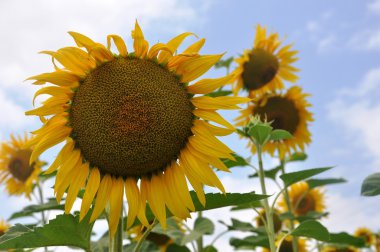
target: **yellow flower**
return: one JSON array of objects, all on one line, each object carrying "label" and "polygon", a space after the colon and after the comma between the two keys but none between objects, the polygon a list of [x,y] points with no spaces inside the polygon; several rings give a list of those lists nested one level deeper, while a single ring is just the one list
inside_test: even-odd
[{"label": "yellow flower", "polygon": [[[231,134],[235,129],[215,111],[221,109],[239,109],[237,104],[246,102],[250,99],[237,97],[219,97],[215,98],[195,94],[207,94],[229,82],[233,76],[211,79],[203,79],[189,86],[188,83],[206,73],[223,55],[202,55],[198,53],[206,40],[201,39],[190,46],[181,54],[173,55],[184,39],[193,33],[183,33],[166,43],[157,43],[150,48],[137,21],[132,33],[134,52],[128,52],[124,40],[117,35],[108,35],[106,47],[79,33],[70,32],[77,45],[85,50],[75,47],[64,47],[55,52],[49,51],[44,52],[53,57],[54,62],[58,62],[65,68],[60,68],[55,63],[56,71],[31,77],[37,85],[49,82],[55,85],[41,88],[35,95],[45,94],[52,95],[40,107],[25,113],[28,115],[51,116],[35,134],[35,148],[31,157],[31,162],[45,150],[64,141],[64,146],[46,173],[57,171],[55,189],[56,197],[59,202],[67,189],[65,212],[70,212],[80,188],[86,187],[80,211],[80,219],[84,218],[95,199],[92,215],[89,221],[94,221],[102,212],[109,202],[110,229],[112,236],[116,231],[125,192],[129,207],[127,226],[131,226],[137,216],[144,226],[149,226],[145,213],[145,205],[147,201],[153,213],[165,229],[166,223],[166,206],[173,215],[183,219],[191,216],[189,212],[195,210],[189,191],[187,179],[195,190],[201,203],[205,205],[204,185],[215,187],[224,192],[223,186],[209,164],[223,171],[228,171],[227,167],[221,162],[220,158],[234,159],[231,150],[215,137]],[[110,50],[112,40],[120,54],[113,54]],[[218,127],[207,122],[212,121],[226,127]]]},{"label": "yellow flower", "polygon": [[[315,212],[322,212],[325,210],[324,195],[320,190],[316,188],[310,189],[306,182],[299,182],[289,187],[289,197],[293,212],[297,216],[302,216],[312,211]],[[282,211],[287,212],[288,208],[284,197],[282,197],[278,204],[279,207]]]},{"label": "yellow flower", "polygon": [[30,164],[29,161],[33,150],[27,145],[30,140],[26,133],[24,137],[11,135],[11,141],[2,143],[0,151],[0,184],[5,183],[7,192],[11,195],[19,195],[23,194],[30,199],[30,195],[33,189],[34,183],[38,180],[38,176],[41,171],[41,166],[44,164],[36,157]]},{"label": "yellow flower", "polygon": [[350,247],[340,247],[330,246],[326,246],[322,248],[321,252],[359,252],[360,250],[354,247],[348,246]]},{"label": "yellow flower", "polygon": [[371,246],[371,245],[375,244],[375,235],[372,231],[367,228],[363,227],[361,227],[355,230],[357,231],[354,232],[354,236],[358,237],[362,237],[364,239],[367,246]]},{"label": "yellow flower", "polygon": [[[236,120],[236,126],[245,126],[249,121],[251,115],[259,115],[262,120],[266,120],[273,123],[270,125],[275,129],[280,129],[285,130],[292,134],[292,138],[279,141],[270,141],[263,147],[263,151],[267,152],[273,156],[277,150],[281,159],[282,159],[286,156],[298,151],[304,151],[305,146],[311,142],[311,134],[308,129],[308,123],[314,120],[311,112],[307,109],[312,105],[307,102],[306,98],[309,94],[302,93],[302,89],[298,86],[293,86],[284,93],[275,93],[275,92],[262,95],[256,98],[254,102],[250,104],[247,108],[241,111],[241,115]],[[252,148],[252,153],[256,152],[255,146],[250,143],[249,144]]]},{"label": "yellow flower", "polygon": [[[292,238],[291,236],[287,236],[282,242],[280,246],[279,252],[293,252]],[[307,251],[307,247],[306,240],[302,238],[299,238],[297,239],[298,243],[298,251],[301,252],[305,252]],[[263,252],[269,252],[269,249],[265,248],[264,247]],[[278,239],[276,243],[276,246],[280,245],[279,244],[280,239]]]},{"label": "yellow flower", "polygon": [[8,230],[9,228],[9,224],[7,224],[4,220],[0,220],[0,237],[5,234]]},{"label": "yellow flower", "polygon": [[298,78],[295,73],[299,70],[291,65],[297,60],[296,56],[297,52],[292,50],[292,45],[288,45],[281,47],[281,42],[277,33],[270,33],[267,35],[265,26],[264,28],[258,25],[256,31],[256,36],[254,42],[253,48],[249,50],[245,50],[243,55],[236,60],[238,67],[234,72],[236,76],[236,81],[233,87],[234,93],[237,94],[239,90],[243,88],[249,91],[249,95],[252,97],[262,94],[266,92],[284,88],[283,80],[284,81],[296,82]]},{"label": "yellow flower", "polygon": [[[282,222],[280,218],[279,214],[277,210],[274,210],[273,213],[273,221],[275,233],[278,233],[282,228]],[[264,225],[263,219],[267,221],[264,208],[259,211],[259,215],[256,218],[256,223],[257,227],[263,227]]]}]

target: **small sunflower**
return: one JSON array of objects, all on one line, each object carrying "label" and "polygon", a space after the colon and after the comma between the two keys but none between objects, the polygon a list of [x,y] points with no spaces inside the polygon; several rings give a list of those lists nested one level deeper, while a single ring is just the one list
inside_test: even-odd
[{"label": "small sunflower", "polygon": [[365,241],[366,245],[369,246],[374,245],[375,243],[376,238],[374,233],[369,229],[364,227],[361,227],[357,229],[356,230],[354,233],[354,236],[358,237],[362,237]]},{"label": "small sunflower", "polygon": [[[296,216],[301,216],[305,215],[310,212],[322,212],[325,210],[324,195],[320,190],[316,188],[310,189],[306,182],[299,182],[289,187],[289,195],[290,201],[293,211]],[[284,212],[288,211],[288,207],[283,196],[278,203],[279,208]]]},{"label": "small sunflower", "polygon": [[[278,251],[281,252],[293,252],[292,238],[291,236],[287,236],[282,242]],[[307,247],[306,240],[302,238],[298,238],[297,240],[298,244],[298,252],[305,252],[307,251]],[[269,252],[269,249],[265,248],[264,247],[263,252]],[[276,243],[276,246],[280,245],[279,244],[280,239],[278,239]]]},{"label": "small sunflower", "polygon": [[359,252],[360,250],[356,248],[351,246],[345,247],[330,246],[326,246],[322,248],[321,252]]},{"label": "small sunflower", "polygon": [[[301,87],[297,86],[293,86],[284,93],[270,93],[257,97],[254,102],[249,104],[247,108],[241,111],[241,115],[236,120],[236,126],[244,126],[249,122],[251,114],[252,116],[259,115],[261,119],[270,122],[273,129],[280,129],[285,130],[292,134],[292,138],[279,141],[270,141],[263,147],[263,151],[267,152],[273,156],[277,150],[281,159],[293,152],[300,151],[304,151],[305,146],[311,142],[311,134],[308,129],[308,123],[314,120],[313,119],[312,113],[307,109],[312,105],[306,101],[308,94],[302,93]],[[252,148],[252,152],[256,153],[255,146],[250,143],[249,144]]]},{"label": "small sunflower", "polygon": [[[157,43],[150,48],[137,21],[132,33],[134,52],[128,52],[124,40],[117,35],[108,35],[106,47],[79,33],[68,32],[74,39],[78,47],[64,47],[55,52],[45,51],[64,67],[60,68],[55,64],[56,71],[31,77],[37,85],[49,82],[55,85],[41,88],[35,95],[46,94],[52,96],[45,101],[42,106],[26,113],[42,117],[51,116],[35,134],[34,143],[35,147],[30,162],[34,162],[41,153],[55,145],[64,142],[64,146],[46,173],[51,173],[58,170],[54,189],[58,202],[62,199],[64,192],[68,189],[66,198],[65,211],[70,212],[80,188],[86,187],[80,211],[80,220],[84,218],[95,199],[93,210],[90,221],[94,221],[102,212],[109,202],[110,230],[112,235],[116,232],[122,204],[124,191],[129,205],[127,227],[131,226],[137,216],[144,226],[149,226],[145,213],[146,201],[162,226],[166,228],[166,206],[173,215],[184,219],[190,216],[189,212],[195,210],[188,188],[186,178],[195,190],[201,203],[205,205],[204,185],[215,187],[224,192],[223,186],[209,164],[223,171],[229,171],[220,158],[234,159],[231,150],[215,137],[231,134],[235,128],[215,111],[221,109],[240,109],[236,104],[248,102],[248,98],[232,97],[213,97],[198,95],[209,93],[231,81],[232,75],[215,79],[202,79],[191,85],[187,84],[206,73],[223,55],[202,55],[198,53],[206,40],[201,39],[190,46],[181,54],[173,55],[184,39],[193,33],[184,33],[174,38],[167,43]],[[112,40],[120,54],[113,54],[110,50]],[[212,125],[207,121],[215,122],[227,128]]]},{"label": "small sunflower", "polygon": [[4,220],[0,220],[0,237],[5,234],[8,230],[9,228],[9,224],[7,224]]},{"label": "small sunflower", "polygon": [[[273,221],[275,233],[278,233],[282,228],[282,222],[280,218],[279,214],[277,210],[274,210],[273,213]],[[259,211],[259,216],[256,217],[256,223],[257,227],[263,227],[264,225],[263,219],[266,220],[266,216],[264,208]]]},{"label": "small sunflower", "polygon": [[284,87],[283,81],[296,82],[298,78],[295,73],[299,70],[291,65],[297,60],[296,56],[297,52],[292,50],[292,45],[288,45],[281,47],[281,42],[277,33],[269,33],[267,36],[266,29],[258,25],[256,31],[256,36],[254,42],[253,48],[249,50],[245,50],[242,56],[236,59],[238,66],[238,68],[234,71],[236,75],[236,81],[233,90],[236,95],[242,87],[243,88],[249,91],[249,95],[252,97],[262,94],[268,91],[283,89]]},{"label": "small sunflower", "polygon": [[26,133],[24,137],[11,135],[11,141],[2,143],[0,151],[0,184],[3,183],[6,185],[6,189],[10,195],[18,195],[25,194],[26,197],[30,198],[30,195],[33,189],[33,185],[37,180],[43,164],[37,157],[30,163],[29,161],[33,150],[27,145],[30,140]]}]

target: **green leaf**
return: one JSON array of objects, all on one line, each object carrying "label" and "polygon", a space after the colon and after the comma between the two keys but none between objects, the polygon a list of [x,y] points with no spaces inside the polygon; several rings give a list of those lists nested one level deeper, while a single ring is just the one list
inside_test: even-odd
[{"label": "green leaf", "polygon": [[223,68],[221,67],[229,68],[234,59],[233,57],[231,57],[227,58],[228,59],[218,61],[215,65],[215,68]]},{"label": "green leaf", "polygon": [[361,195],[364,196],[375,196],[380,194],[380,173],[375,173],[371,175],[365,178],[365,179],[363,182],[361,189]]},{"label": "green leaf", "polygon": [[308,183],[309,189],[310,189],[321,186],[329,185],[333,184],[342,183],[348,182],[345,179],[341,178],[329,178],[327,179],[310,179],[306,181]]},{"label": "green leaf", "polygon": [[42,227],[35,227],[34,229],[30,229],[20,224],[17,224],[11,228],[7,233],[0,237],[0,249],[23,248],[32,248],[54,246],[71,246],[81,248],[85,250],[88,250],[90,246],[90,240],[93,224],[89,224],[90,213],[79,223],[79,216],[65,215],[59,215],[54,219],[49,221],[49,223]]},{"label": "green leaf", "polygon": [[[269,170],[265,170],[264,172],[264,176],[273,180],[276,180],[277,173],[281,170],[281,166],[278,166]],[[256,174],[249,175],[249,178],[259,177],[259,174],[258,173],[254,173]]]},{"label": "green leaf", "polygon": [[287,187],[295,183],[306,179],[309,178],[333,168],[334,167],[326,167],[322,168],[317,168],[305,170],[294,172],[282,174],[280,177],[283,181],[286,187]]},{"label": "green leaf", "polygon": [[218,252],[218,250],[213,246],[210,245],[206,246],[203,250],[203,252]]},{"label": "green leaf", "polygon": [[177,244],[173,243],[174,244],[170,244],[165,251],[168,252],[191,252],[190,249],[185,246],[181,246]]},{"label": "green leaf", "polygon": [[278,141],[282,140],[291,139],[293,137],[292,134],[291,134],[287,131],[286,130],[276,129],[277,130],[273,130],[270,135],[270,140]]},{"label": "green leaf", "polygon": [[266,233],[265,229],[261,227],[257,228],[252,225],[252,224],[247,222],[243,222],[239,220],[232,218],[231,219],[231,225],[229,225],[223,222],[224,221],[219,221],[220,223],[224,225],[230,230],[245,232],[252,232],[257,233],[266,234]]},{"label": "green leaf", "polygon": [[206,218],[200,217],[198,218],[197,218],[194,224],[194,228],[189,234],[185,235],[180,243],[182,245],[184,245],[188,243],[198,239],[204,235],[211,235],[214,231],[214,225],[212,221]]},{"label": "green leaf", "polygon": [[178,222],[179,221],[172,217],[167,219],[167,228],[165,231],[160,224],[156,225],[152,231],[153,232],[158,234],[162,234],[168,236],[172,239],[174,240],[174,242],[179,244],[182,240],[185,234],[183,232],[180,228]]},{"label": "green leaf", "polygon": [[211,97],[227,96],[233,93],[231,92],[233,91],[227,90],[218,90],[211,93],[205,95]]},{"label": "green leaf", "polygon": [[236,160],[237,161],[233,161],[229,159],[225,158],[223,158],[221,159],[228,168],[230,168],[240,166],[248,166],[249,164],[244,158],[235,153],[232,154],[232,155]]},{"label": "green leaf", "polygon": [[230,245],[234,247],[236,250],[243,249],[253,250],[257,247],[264,247],[268,248],[269,247],[269,243],[268,239],[266,235],[258,236],[254,236],[249,236],[242,239],[236,238],[231,238],[230,241]]},{"label": "green leaf", "polygon": [[295,152],[297,153],[294,153],[284,161],[288,162],[301,161],[303,161],[307,159],[307,157],[308,157],[306,153],[299,152]]},{"label": "green leaf", "polygon": [[318,221],[312,220],[308,220],[299,224],[298,227],[291,232],[291,235],[299,237],[299,236],[311,238],[321,241],[325,241],[325,242],[329,241],[330,237],[329,233],[326,227],[325,227],[320,223]]},{"label": "green leaf", "polygon": [[263,207],[261,203],[262,202],[257,201],[255,202],[244,204],[240,204],[242,205],[235,206],[230,209],[232,211],[237,211],[256,208],[261,208]]},{"label": "green leaf", "polygon": [[18,218],[24,217],[28,217],[34,214],[34,213],[38,213],[43,211],[52,210],[64,210],[64,205],[61,205],[57,203],[55,199],[52,199],[47,202],[48,203],[37,205],[31,205],[24,208],[20,211],[12,214],[10,218],[7,220],[12,220]]},{"label": "green leaf", "polygon": [[359,237],[355,237],[345,232],[340,232],[342,233],[330,233],[330,236],[329,243],[332,243],[342,245],[349,245],[357,247],[364,247],[365,245],[365,240]]},{"label": "green leaf", "polygon": [[245,137],[249,137],[249,135],[243,130],[237,128],[236,131],[239,135]]},{"label": "green leaf", "polygon": [[250,127],[248,131],[248,134],[252,137],[261,145],[263,145],[270,137],[270,133],[271,135],[272,128],[270,125],[262,123],[263,124],[257,124]]}]

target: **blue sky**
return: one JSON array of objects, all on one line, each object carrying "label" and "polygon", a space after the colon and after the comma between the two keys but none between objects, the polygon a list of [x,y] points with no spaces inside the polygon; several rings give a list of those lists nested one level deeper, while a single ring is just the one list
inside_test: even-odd
[{"label": "blue sky", "polygon": [[[324,222],[333,229],[351,231],[360,225],[368,225],[374,229],[380,229],[380,198],[363,198],[359,196],[361,182],[366,175],[380,170],[380,136],[377,132],[380,126],[380,64],[379,60],[380,46],[380,0],[357,1],[351,0],[320,1],[304,0],[272,0],[262,1],[254,0],[238,1],[222,0],[189,1],[171,0],[139,1],[100,1],[54,1],[40,0],[35,1],[1,0],[0,5],[0,32],[3,36],[0,51],[0,140],[6,140],[10,132],[16,133],[37,128],[40,124],[37,120],[23,117],[23,111],[31,108],[32,95],[35,88],[23,80],[29,76],[52,69],[49,58],[36,53],[42,50],[53,50],[73,43],[66,32],[72,30],[82,32],[103,43],[107,34],[116,33],[126,38],[130,45],[130,32],[137,17],[150,42],[165,41],[180,32],[191,31],[207,39],[203,53],[214,53],[227,52],[226,57],[235,56],[252,46],[255,26],[260,23],[277,32],[298,50],[300,59],[295,65],[301,69],[299,84],[312,95],[310,99],[315,119],[310,128],[313,134],[313,141],[308,149],[309,159],[302,166],[308,168],[335,165],[335,169],[327,175],[348,178],[348,183],[327,188],[329,209],[332,216]],[[257,188],[257,182],[246,180],[245,184],[240,183],[250,171],[242,169],[221,177],[230,191],[248,191]],[[11,212],[28,203],[23,200],[0,195],[0,200],[6,208],[0,208],[0,217],[7,218]],[[232,149],[246,157],[249,155],[244,142],[233,136],[225,139]],[[227,219],[225,210],[210,214]],[[225,73],[220,70],[209,74],[215,76]],[[233,119],[237,114],[226,113],[227,118]],[[228,244],[227,237],[220,244]],[[290,169],[302,168],[299,164]],[[245,218],[251,218],[248,212]]]}]

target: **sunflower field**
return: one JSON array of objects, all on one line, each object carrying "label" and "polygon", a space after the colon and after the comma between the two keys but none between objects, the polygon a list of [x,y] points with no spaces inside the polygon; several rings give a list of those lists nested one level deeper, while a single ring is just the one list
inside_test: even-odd
[{"label": "sunflower field", "polygon": [[[380,252],[380,197],[380,187],[378,131],[380,68],[372,68],[378,58],[366,55],[380,47],[373,23],[380,20],[380,0],[347,4],[342,0],[332,4],[324,1],[307,5],[300,0],[284,1],[203,1],[156,0],[146,1],[43,1],[5,0],[1,4],[0,30],[4,36],[0,76],[0,123],[0,167],[0,251],[177,252],[257,251],[270,252]],[[357,88],[348,82],[366,67],[371,67]],[[332,80],[348,83],[338,90]],[[315,54],[308,52],[314,42]],[[354,10],[361,13],[350,16]],[[312,14],[318,9],[322,14]]]}]

